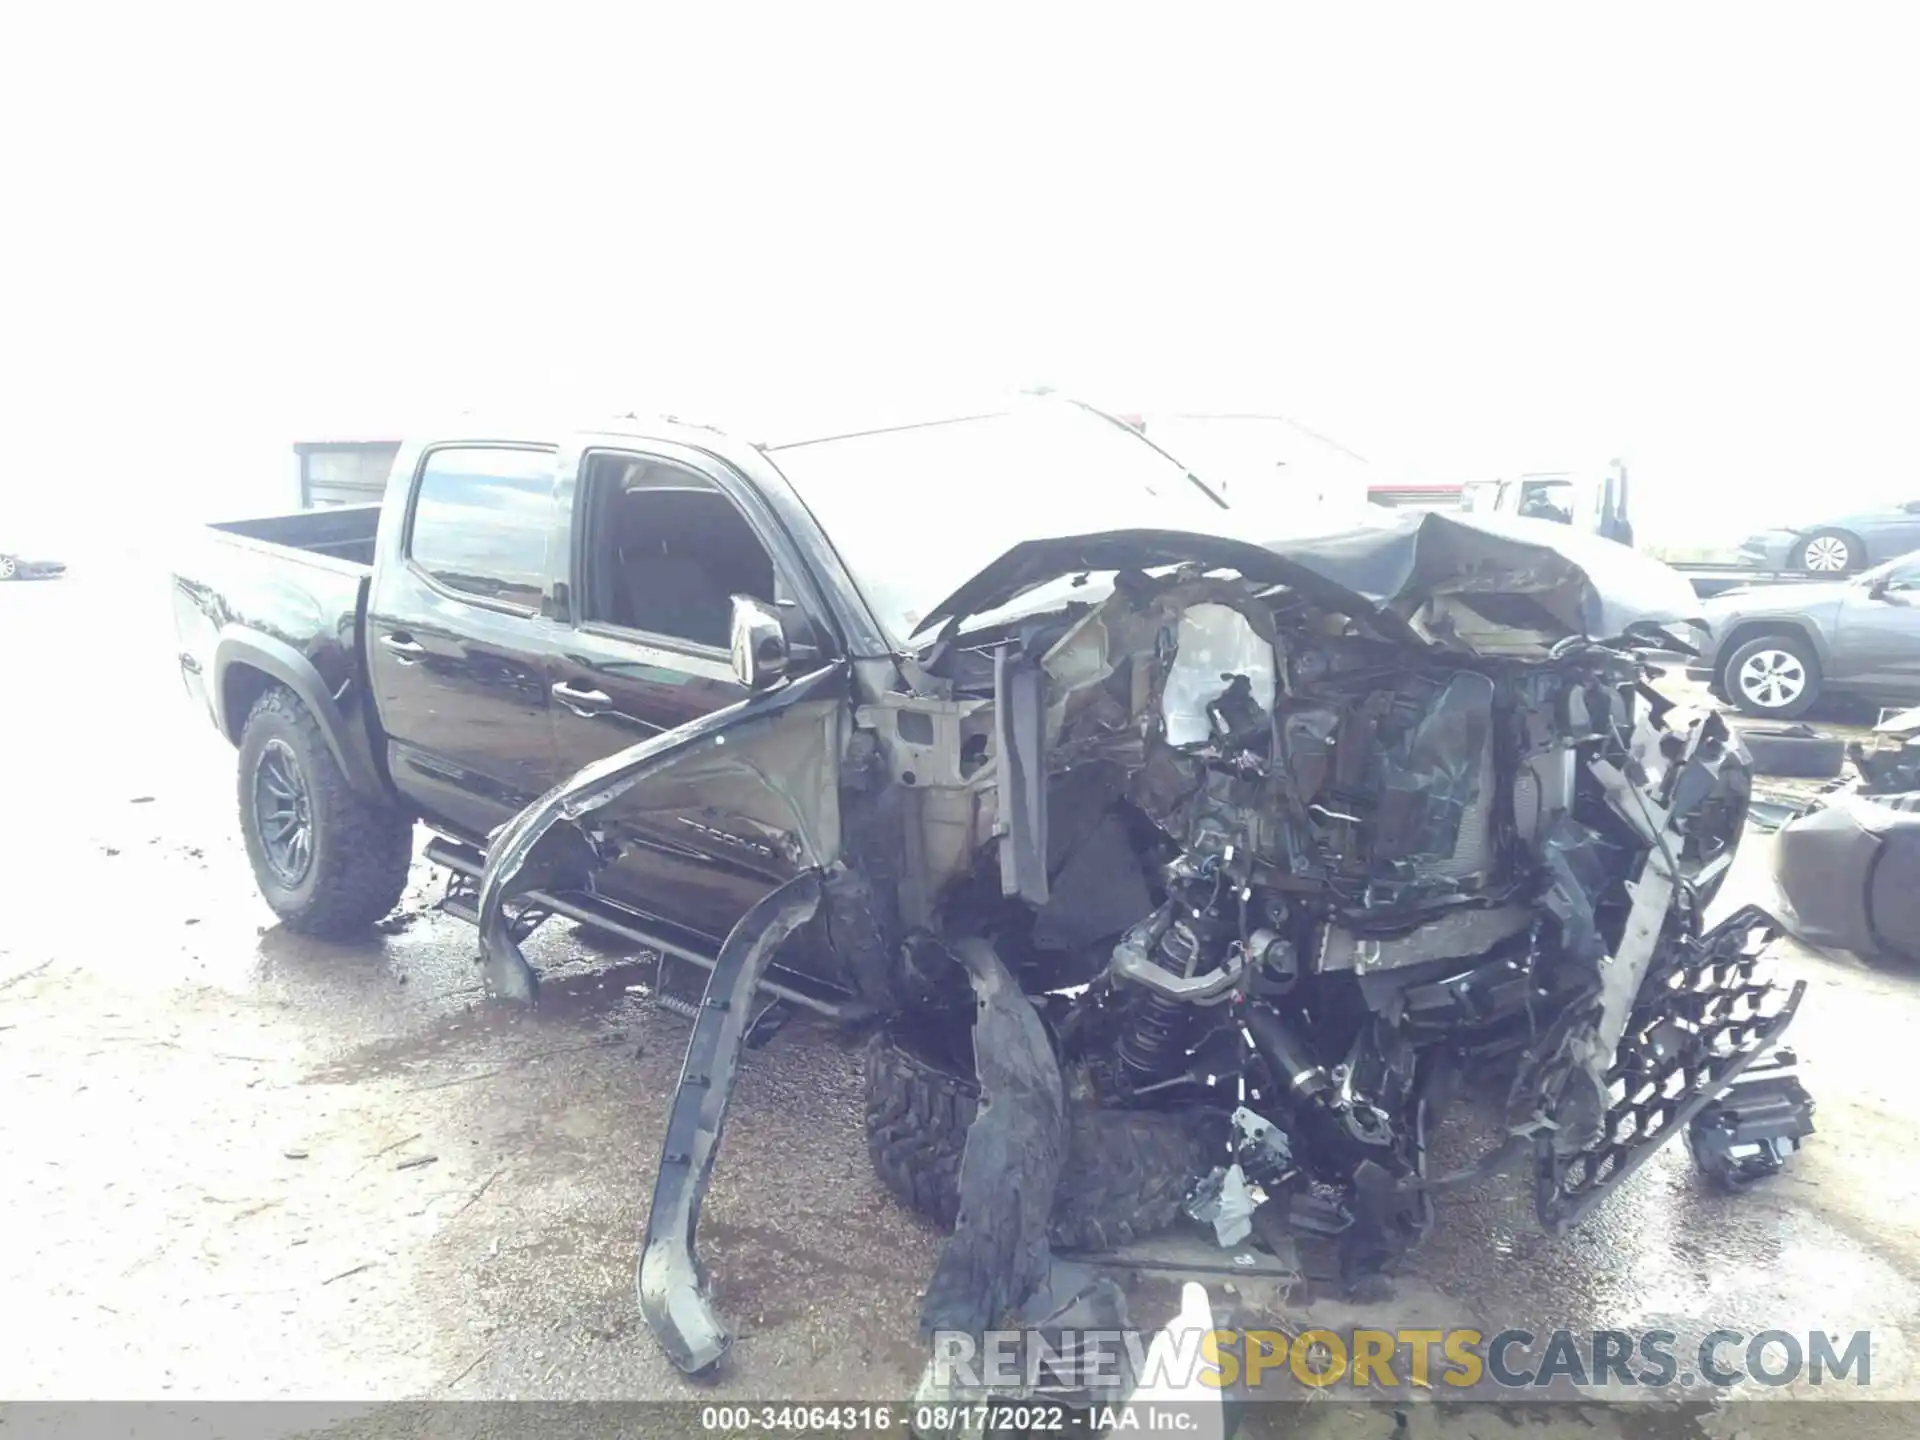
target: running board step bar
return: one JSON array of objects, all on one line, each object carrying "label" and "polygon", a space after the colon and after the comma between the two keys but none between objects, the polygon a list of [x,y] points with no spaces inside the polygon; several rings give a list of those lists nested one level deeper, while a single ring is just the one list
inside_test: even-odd
[{"label": "running board step bar", "polygon": [[[658,952],[663,958],[683,960],[711,973],[717,957],[637,927],[629,916],[589,896],[575,895],[559,896],[536,890],[515,895],[514,904],[539,909],[616,935]],[[821,994],[787,971],[788,980],[759,979],[758,989],[766,995],[844,1024],[871,1018],[877,1011],[864,1002]],[[427,861],[477,882],[484,871],[485,857],[473,848],[437,836],[430,840],[425,853]],[[469,923],[478,923],[478,910],[451,897],[440,908]]]}]

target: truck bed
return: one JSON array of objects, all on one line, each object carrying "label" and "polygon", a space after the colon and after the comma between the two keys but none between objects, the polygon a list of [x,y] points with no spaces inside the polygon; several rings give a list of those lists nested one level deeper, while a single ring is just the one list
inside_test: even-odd
[{"label": "truck bed", "polygon": [[299,550],[371,568],[381,506],[373,505],[338,507],[218,523],[211,526],[214,531],[278,547]]},{"label": "truck bed", "polygon": [[313,699],[308,708],[326,707],[322,697],[355,696],[355,723],[365,723],[356,700],[364,691],[362,636],[380,509],[376,504],[216,523],[207,527],[203,542],[175,569],[173,602],[182,673],[189,692],[204,700],[220,730],[236,741],[251,701],[268,682],[303,680]]}]

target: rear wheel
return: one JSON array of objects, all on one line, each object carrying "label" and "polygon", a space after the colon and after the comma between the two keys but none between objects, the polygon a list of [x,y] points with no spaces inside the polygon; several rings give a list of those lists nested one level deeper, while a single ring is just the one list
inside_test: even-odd
[{"label": "rear wheel", "polygon": [[10,581],[16,578],[18,573],[18,565],[15,557],[8,555],[0,555],[0,582]]},{"label": "rear wheel", "polygon": [[1806,573],[1833,576],[1848,574],[1860,568],[1865,560],[1865,548],[1856,537],[1839,530],[1821,530],[1807,537],[1801,544],[1795,558],[1799,569]]},{"label": "rear wheel", "polygon": [[240,744],[238,797],[242,830],[259,889],[268,904],[290,929],[325,938],[342,938],[362,932],[393,909],[403,891],[411,860],[412,821],[398,810],[372,802],[350,787],[312,714],[289,688],[275,685],[262,694],[249,714]]},{"label": "rear wheel", "polygon": [[1778,632],[1747,641],[1730,655],[1724,668],[1724,690],[1733,704],[1744,713],[1771,718],[1794,718],[1808,711],[1821,693],[1818,662],[1803,639]]}]

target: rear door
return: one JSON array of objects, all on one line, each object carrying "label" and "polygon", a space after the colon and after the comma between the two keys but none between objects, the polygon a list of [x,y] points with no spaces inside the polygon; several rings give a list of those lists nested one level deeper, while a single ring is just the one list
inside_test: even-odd
[{"label": "rear door", "polygon": [[[735,680],[728,650],[732,595],[746,594],[798,614],[791,578],[798,564],[774,519],[741,476],[714,458],[676,444],[583,442],[568,458],[573,526],[565,625],[554,650],[550,713],[561,777],[596,760],[735,703],[749,693]],[[777,793],[782,777],[736,768],[724,783],[703,767],[693,767],[699,784],[657,784],[609,807],[604,820],[627,848],[621,860],[600,872],[596,885],[606,898],[706,942],[717,943],[749,907],[792,873],[792,802]],[[825,631],[809,620],[794,625],[817,641]]]},{"label": "rear door", "polygon": [[556,501],[557,447],[477,443],[440,445],[424,452],[411,478],[401,536],[395,549],[383,538],[367,626],[369,667],[395,785],[432,821],[478,841],[551,786],[556,776],[549,698],[553,556],[563,548],[564,514]]}]

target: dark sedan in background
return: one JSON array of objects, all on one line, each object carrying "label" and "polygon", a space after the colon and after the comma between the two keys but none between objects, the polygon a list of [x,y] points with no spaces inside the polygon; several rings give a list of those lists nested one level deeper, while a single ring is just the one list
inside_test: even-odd
[{"label": "dark sedan in background", "polygon": [[1847,579],[1818,584],[1759,585],[1723,592],[1704,603],[1711,634],[1698,661],[1687,673],[1709,683],[1715,694],[1748,714],[1777,718],[1799,717],[1824,695],[1845,694],[1892,705],[1920,702],[1920,549]]},{"label": "dark sedan in background", "polygon": [[1839,576],[1854,573],[1920,547],[1920,499],[1886,504],[1802,525],[1768,529],[1747,538],[1738,549],[1738,560],[1743,565],[1778,573],[1791,572]]},{"label": "dark sedan in background", "polygon": [[42,578],[55,578],[65,573],[67,567],[65,562],[0,550],[0,582]]}]

